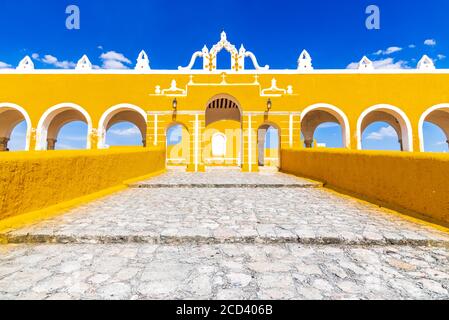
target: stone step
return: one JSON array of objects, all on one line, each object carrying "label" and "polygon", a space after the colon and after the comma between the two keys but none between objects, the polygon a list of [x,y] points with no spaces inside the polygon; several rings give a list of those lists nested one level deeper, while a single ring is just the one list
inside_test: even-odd
[{"label": "stone step", "polygon": [[256,236],[218,237],[213,237],[197,235],[175,236],[151,235],[62,235],[36,234],[11,234],[0,234],[0,243],[7,244],[115,244],[136,244],[169,245],[207,245],[230,244],[286,244],[315,245],[322,246],[326,245],[335,246],[409,246],[424,247],[428,246],[449,248],[449,240],[437,239],[399,238],[395,237],[391,238],[367,238],[349,239],[334,237],[308,237],[288,236],[282,237]]},{"label": "stone step", "polygon": [[286,188],[319,188],[324,187],[322,183],[313,182],[293,183],[284,183],[286,184],[278,183],[266,184],[244,183],[148,183],[143,182],[130,184],[127,186],[131,188],[144,189],[157,189],[166,188],[170,189],[175,188],[197,188],[208,189],[212,188],[223,189],[237,188],[256,189],[263,189]]}]

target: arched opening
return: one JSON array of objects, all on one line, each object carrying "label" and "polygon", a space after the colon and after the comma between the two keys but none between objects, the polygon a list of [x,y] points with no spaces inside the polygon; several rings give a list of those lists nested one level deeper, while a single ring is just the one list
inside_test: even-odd
[{"label": "arched opening", "polygon": [[31,122],[29,117],[25,110],[20,106],[8,103],[0,104],[0,152],[5,151],[16,151],[29,150],[29,135],[31,126]]},{"label": "arched opening", "polygon": [[280,168],[280,130],[278,126],[270,124],[264,124],[258,128],[258,162],[259,166],[275,167]]},{"label": "arched opening", "polygon": [[[58,142],[60,132],[62,128],[70,124],[74,123],[75,132],[69,138],[69,140],[76,140],[82,149],[90,149],[91,147],[90,137],[92,128],[92,123],[89,114],[81,107],[77,105],[69,103],[64,103],[53,107],[46,111],[39,122],[37,130],[37,143],[36,150],[74,149],[76,144],[71,144],[72,146]],[[78,125],[81,121],[85,125]],[[86,126],[87,126],[87,130],[81,129]],[[76,132],[76,128],[82,132]]]},{"label": "arched opening", "polygon": [[206,114],[206,129],[204,135],[204,140],[205,144],[203,156],[205,164],[211,166],[241,166],[242,162],[242,114],[240,106],[236,99],[229,95],[221,94],[211,99],[207,105]]},{"label": "arched opening", "polygon": [[185,166],[189,163],[190,159],[190,134],[186,126],[178,123],[174,123],[169,126],[166,131],[166,135],[167,165],[176,166]]},{"label": "arched opening", "polygon": [[212,138],[212,156],[215,158],[225,158],[227,151],[227,140],[225,135],[221,133],[215,133]]},{"label": "arched opening", "polygon": [[75,121],[66,124],[60,128],[57,138],[56,137],[57,142],[55,146],[55,150],[78,150],[86,148],[86,142],[88,139],[88,126],[85,122],[81,121]]},{"label": "arched opening", "polygon": [[98,146],[100,149],[112,146],[146,146],[147,116],[145,112],[141,108],[127,104],[122,104],[111,108],[104,113],[99,124],[99,137]]},{"label": "arched opening", "polygon": [[362,136],[362,150],[379,150],[398,151],[402,151],[402,146],[400,142],[400,130],[399,132],[387,122],[378,121],[370,123],[364,130]]},{"label": "arched opening", "polygon": [[419,124],[420,144],[421,151],[430,152],[449,152],[449,104],[441,104],[428,109],[422,116]]},{"label": "arched opening", "polygon": [[[410,122],[404,112],[396,107],[388,105],[377,105],[366,110],[360,117],[358,121],[357,135],[358,143],[358,149],[392,150],[413,151],[412,136],[412,131]],[[396,145],[390,141],[392,139],[397,139],[397,144]]]},{"label": "arched opening", "polygon": [[301,123],[301,131],[304,144],[306,148],[311,148],[315,145],[316,146],[339,147],[349,148],[350,144],[349,122],[347,117],[341,110],[334,106],[326,104],[318,104],[310,107],[303,111]]}]

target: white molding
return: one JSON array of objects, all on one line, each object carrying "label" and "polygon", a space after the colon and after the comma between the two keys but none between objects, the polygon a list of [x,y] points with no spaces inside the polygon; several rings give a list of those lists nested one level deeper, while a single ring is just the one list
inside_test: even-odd
[{"label": "white molding", "polygon": [[438,110],[445,109],[449,112],[449,103],[442,103],[433,106],[428,109],[421,115],[418,126],[419,137],[420,149],[421,152],[424,152],[425,150],[424,131],[423,126],[426,119],[431,113]]},{"label": "white molding", "polygon": [[337,118],[337,120],[343,120],[343,123],[339,123],[342,128],[342,136],[344,148],[350,148],[351,146],[350,125],[349,120],[345,113],[339,108],[333,105],[325,103],[317,103],[306,108],[301,114],[301,123],[307,114],[312,111],[319,110],[327,111]]},{"label": "white molding", "polygon": [[61,103],[54,106],[45,111],[45,112],[41,117],[38,124],[36,131],[36,150],[38,151],[47,150],[47,139],[48,127],[53,119],[61,112],[72,109],[80,112],[84,117],[88,126],[86,149],[91,149],[91,136],[93,131],[93,127],[91,118],[88,112],[82,107],[76,104],[67,102],[65,103]]},{"label": "white molding", "polygon": [[[244,70],[237,72],[230,70],[220,70],[212,72],[198,69],[186,70],[153,69],[145,71],[138,71],[130,69],[119,70],[103,69],[93,69],[84,71],[83,74],[121,75],[139,75],[137,74],[151,75],[219,75],[224,72],[229,75],[239,74],[250,75],[293,75],[304,76],[320,74],[338,75],[345,74],[361,74],[365,75],[394,74],[449,74],[449,69],[422,70],[414,69],[384,69],[364,70],[366,71],[355,69],[317,69],[311,70],[305,73],[298,73],[298,70],[289,69],[253,70]],[[81,73],[74,69],[34,69],[31,74],[75,75],[81,74]],[[22,70],[12,69],[0,69],[0,75],[21,74],[27,75],[31,73]]]},{"label": "white molding", "polygon": [[[103,113],[98,125],[98,148],[103,149],[107,146],[105,145],[106,135],[106,125],[114,115],[121,111],[132,110],[138,112],[144,119],[146,124],[148,120],[148,116],[146,112],[141,108],[135,105],[127,103],[122,103],[111,107]],[[146,137],[141,137],[144,139]]]},{"label": "white molding", "polygon": [[13,109],[21,113],[23,116],[26,122],[27,126],[26,140],[26,144],[25,151],[29,151],[30,149],[30,144],[31,134],[33,130],[32,127],[32,123],[30,118],[26,110],[22,107],[16,104],[7,102],[2,102],[4,103],[0,103],[0,109],[5,108],[9,109]]},{"label": "white molding", "polygon": [[383,111],[393,116],[398,120],[401,127],[401,132],[402,136],[398,139],[402,139],[404,152],[405,151],[413,152],[413,135],[412,126],[410,121],[407,115],[399,108],[395,106],[387,104],[379,104],[368,108],[362,113],[358,119],[357,126],[356,137],[357,135],[357,149],[362,151],[362,140],[363,132],[361,132],[361,129],[363,121],[368,114],[375,111]]}]

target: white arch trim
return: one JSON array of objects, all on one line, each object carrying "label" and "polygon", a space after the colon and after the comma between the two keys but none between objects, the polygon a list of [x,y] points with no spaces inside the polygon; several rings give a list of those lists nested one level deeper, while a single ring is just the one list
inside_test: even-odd
[{"label": "white arch trim", "polygon": [[114,115],[122,111],[132,110],[138,112],[144,119],[147,124],[148,120],[148,116],[146,112],[141,108],[135,105],[126,103],[122,103],[114,106],[110,108],[105,112],[103,114],[99,122],[98,129],[98,149],[102,149],[106,148],[106,127],[108,123]]},{"label": "white arch trim", "polygon": [[18,105],[13,103],[6,102],[4,103],[0,103],[0,109],[5,108],[12,109],[16,110],[22,114],[26,122],[27,126],[26,141],[26,145],[25,150],[29,152],[30,146],[30,142],[32,130],[31,120],[28,114],[24,108]]},{"label": "white arch trim", "polygon": [[72,109],[80,112],[84,117],[87,123],[88,127],[87,139],[86,146],[87,149],[91,149],[91,145],[92,127],[92,121],[90,116],[85,109],[78,105],[73,103],[61,103],[50,108],[42,115],[38,124],[37,130],[36,143],[36,150],[40,151],[47,149],[47,139],[48,127],[51,122],[54,118],[57,115],[61,112]]},{"label": "white arch trim", "polygon": [[425,122],[427,118],[432,112],[443,109],[447,109],[448,112],[449,110],[449,103],[441,103],[443,104],[438,104],[426,110],[422,115],[419,121],[418,130],[419,133],[420,151],[423,152],[425,151],[424,136],[423,127]]},{"label": "white arch trim", "polygon": [[340,121],[344,122],[339,124],[344,127],[342,128],[343,138],[343,143],[345,148],[350,148],[350,128],[349,119],[343,111],[337,107],[333,105],[325,103],[319,103],[310,106],[305,109],[301,114],[301,118],[304,119],[307,114],[313,111],[318,110],[327,111],[337,118]]},{"label": "white arch trim", "polygon": [[398,108],[392,105],[386,104],[379,104],[368,108],[361,115],[358,120],[357,125],[357,133],[356,131],[357,139],[357,149],[362,151],[362,138],[363,132],[361,132],[362,123],[366,116],[372,112],[377,111],[383,111],[395,117],[399,122],[401,128],[402,138],[403,145],[404,151],[413,152],[413,135],[412,126],[410,121],[405,112]]}]

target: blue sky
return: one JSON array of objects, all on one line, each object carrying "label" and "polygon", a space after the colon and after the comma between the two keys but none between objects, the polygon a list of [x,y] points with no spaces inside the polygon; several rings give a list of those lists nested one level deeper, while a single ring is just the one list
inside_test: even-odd
[{"label": "blue sky", "polygon": [[[255,52],[261,65],[269,64],[272,69],[295,68],[297,59],[302,49],[306,48],[312,55],[315,68],[346,68],[366,54],[381,68],[413,68],[423,54],[428,54],[439,68],[449,68],[449,24],[449,0],[387,0],[355,1],[316,0],[236,1],[160,1],[138,0],[119,1],[103,0],[57,0],[1,0],[0,8],[0,68],[15,67],[24,55],[33,56],[37,68],[72,68],[74,64],[83,54],[87,54],[95,66],[103,68],[132,68],[140,50],[144,49],[149,55],[152,69],[175,69],[180,65],[187,65],[191,54],[206,44],[210,45],[216,42],[222,29],[226,31],[231,41],[238,45],[243,43],[247,49]],[[375,124],[366,131],[366,138],[372,133],[384,133],[382,141],[377,134],[370,137],[364,145],[370,148],[396,148],[398,137],[392,137],[386,124]],[[122,124],[109,139],[110,144],[136,143],[142,138],[128,125]],[[371,4],[376,4],[381,10],[381,30],[367,30],[365,26],[365,8]],[[79,5],[81,13],[81,30],[69,30],[65,29],[66,7],[71,4]],[[341,135],[335,127],[326,125],[317,132],[317,141],[331,146],[338,146]],[[428,149],[436,151],[445,150],[441,142],[445,139],[439,130],[426,126],[425,135],[429,138]],[[81,126],[73,125],[61,133],[60,143],[66,146],[78,147],[76,139],[82,131]],[[18,127],[14,135],[21,135]]]}]

